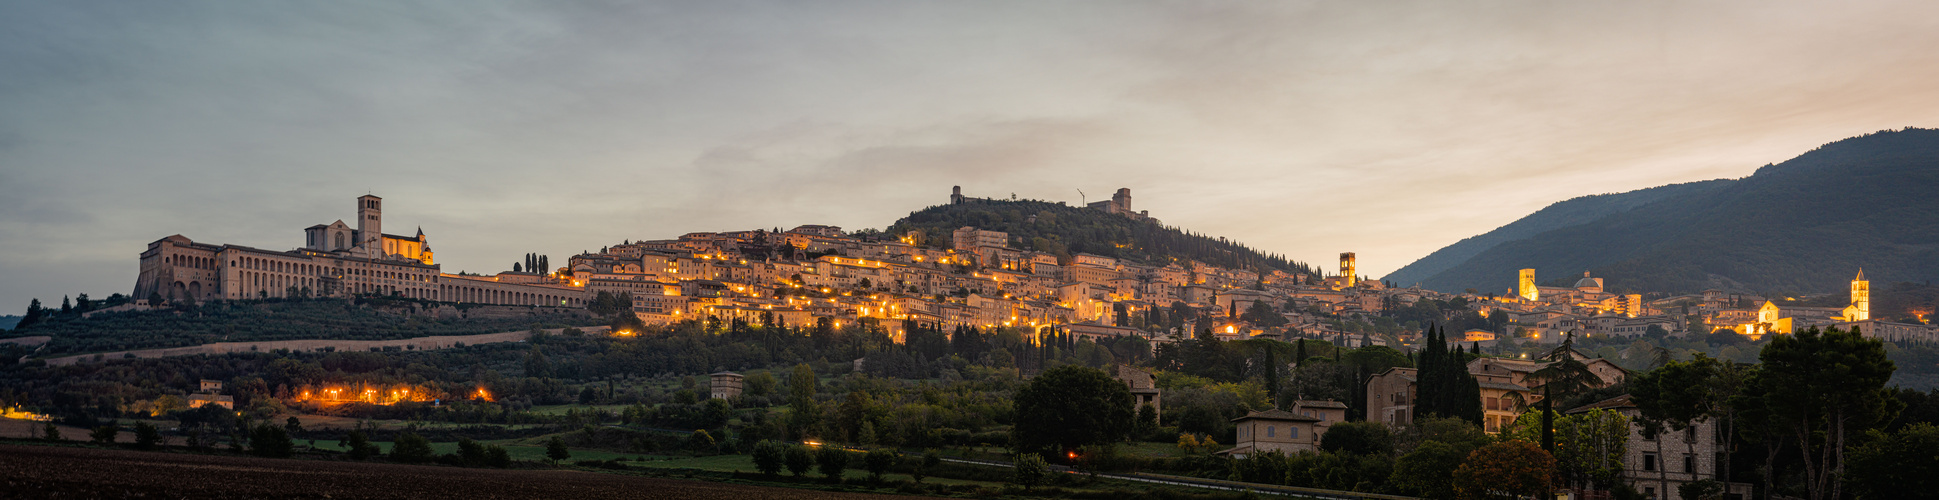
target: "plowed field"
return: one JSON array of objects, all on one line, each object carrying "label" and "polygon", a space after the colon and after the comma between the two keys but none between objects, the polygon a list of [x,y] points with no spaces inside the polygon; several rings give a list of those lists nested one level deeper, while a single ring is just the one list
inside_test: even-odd
[{"label": "plowed field", "polygon": [[563,498],[568,499],[667,499],[694,500],[769,498],[832,500],[912,498],[864,494],[842,493],[568,471],[495,470],[310,460],[275,459],[36,446],[0,445],[0,498],[286,498],[383,499],[455,498],[481,499]]}]

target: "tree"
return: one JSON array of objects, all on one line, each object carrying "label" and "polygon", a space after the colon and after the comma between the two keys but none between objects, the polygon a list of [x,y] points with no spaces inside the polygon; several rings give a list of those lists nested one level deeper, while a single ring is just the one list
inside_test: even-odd
[{"label": "tree", "polygon": [[12,329],[17,331],[23,330],[41,320],[44,310],[38,298],[33,298],[25,313]]},{"label": "tree", "polygon": [[458,448],[457,456],[463,465],[473,467],[485,465],[488,459],[485,447],[479,443],[467,437],[460,439],[457,444]]},{"label": "tree", "polygon": [[157,426],[147,422],[139,422],[134,426],[135,440],[135,444],[137,448],[145,450],[151,450],[157,447],[162,440],[162,437]]},{"label": "tree", "polygon": [[61,441],[64,439],[59,430],[53,423],[49,422],[49,423],[44,424],[42,433],[45,440],[50,441]]},{"label": "tree", "polygon": [[921,483],[925,476],[926,472],[940,465],[942,460],[940,453],[934,450],[926,450],[912,468],[911,475],[915,482]]},{"label": "tree", "polygon": [[1939,492],[1939,456],[1939,427],[1931,423],[1917,423],[1890,434],[1877,434],[1872,441],[1851,451],[1851,473],[1847,478],[1858,498],[1887,498],[1914,493],[1929,495]]},{"label": "tree", "polygon": [[289,435],[283,427],[267,423],[263,423],[253,428],[249,436],[249,445],[251,454],[269,458],[287,458],[293,455],[293,443]]},{"label": "tree", "polygon": [[1458,499],[1501,499],[1535,497],[1547,494],[1552,488],[1551,479],[1555,472],[1555,459],[1533,443],[1520,440],[1507,440],[1486,446],[1471,453],[1453,473],[1453,487]]},{"label": "tree", "polygon": [[97,427],[90,432],[90,437],[93,442],[99,444],[113,444],[120,430],[117,425],[110,423],[110,424]]},{"label": "tree", "polygon": [[1038,453],[1072,451],[1084,446],[1116,443],[1125,439],[1132,427],[1132,397],[1127,387],[1101,370],[1075,365],[1065,365],[1045,371],[1018,390],[1014,400],[1016,415],[1012,433],[1012,447],[1022,453]]},{"label": "tree", "polygon": [[796,445],[788,448],[784,457],[786,467],[794,477],[801,477],[815,466],[815,456],[809,447],[802,445]]},{"label": "tree", "polygon": [[505,468],[511,466],[512,460],[507,449],[498,445],[490,445],[486,447],[487,459],[487,464],[493,467],[500,468]]},{"label": "tree", "polygon": [[[1632,399],[1640,411],[1642,432],[1647,436],[1656,436],[1666,427],[1679,432],[1687,431],[1706,421],[1728,420],[1731,414],[1729,400],[1741,391],[1741,378],[1736,377],[1731,363],[1718,361],[1699,352],[1691,361],[1671,361],[1654,370],[1633,377],[1629,383]],[[1695,456],[1695,443],[1686,439],[1686,452]],[[1718,470],[1726,470],[1723,463]]]},{"label": "tree", "polygon": [[1404,493],[1434,499],[1446,499],[1455,497],[1453,475],[1471,451],[1452,444],[1435,441],[1427,441],[1399,458],[1389,479],[1389,484]]},{"label": "tree", "polygon": [[1884,387],[1895,369],[1880,340],[1863,338],[1856,329],[1844,332],[1834,327],[1821,333],[1815,328],[1789,335],[1775,335],[1759,354],[1763,366],[1755,383],[1762,386],[1763,402],[1777,428],[1785,430],[1801,453],[1805,487],[1809,500],[1840,499],[1846,465],[1847,437],[1890,419],[1893,409]]},{"label": "tree", "polygon": [[1537,412],[1524,413],[1503,432],[1504,438],[1533,442],[1542,436],[1541,426],[1544,421],[1551,422],[1556,451],[1552,453],[1559,475],[1569,486],[1593,486],[1597,489],[1609,489],[1617,484],[1624,469],[1623,459],[1626,454],[1631,427],[1629,418],[1616,411],[1598,409],[1572,415],[1545,419]]},{"label": "tree", "polygon": [[791,373],[788,380],[790,409],[788,423],[791,433],[797,436],[812,434],[819,420],[820,412],[816,399],[817,380],[813,369],[806,364],[797,364]]},{"label": "tree", "polygon": [[[549,360],[543,353],[538,346],[534,345],[529,351],[524,363],[524,373],[526,377],[541,378],[550,378],[553,374],[553,369]],[[535,325],[534,330],[538,329]]]},{"label": "tree", "polygon": [[757,469],[765,475],[770,476],[775,476],[783,469],[787,446],[781,443],[771,440],[763,440],[758,442],[752,451],[751,457]]},{"label": "tree", "polygon": [[348,458],[355,460],[363,460],[368,458],[377,454],[378,450],[376,446],[370,443],[366,435],[360,430],[353,430],[345,437],[344,444],[348,449],[347,454]]},{"label": "tree", "polygon": [[546,456],[554,465],[561,461],[570,458],[571,454],[562,438],[556,435],[547,441],[546,450]]},{"label": "tree", "polygon": [[1394,449],[1394,439],[1391,432],[1385,425],[1375,422],[1361,421],[1359,422],[1344,422],[1332,425],[1321,438],[1320,448],[1326,452],[1371,455],[1390,455]]},{"label": "tree", "polygon": [[1028,490],[1040,483],[1050,472],[1048,463],[1039,455],[1034,453],[1020,453],[1015,457],[1013,482],[1023,486]]},{"label": "tree", "polygon": [[869,474],[869,482],[874,483],[880,483],[882,477],[899,459],[896,453],[887,449],[879,448],[867,452],[863,458],[864,468]]},{"label": "tree", "polygon": [[1158,415],[1155,407],[1148,403],[1140,405],[1134,425],[1134,437],[1147,436],[1157,431],[1158,425]]},{"label": "tree", "polygon": [[831,482],[839,482],[845,469],[848,468],[849,455],[847,451],[835,446],[822,446],[815,452],[815,461],[818,471]]},{"label": "tree", "polygon": [[433,459],[435,454],[428,439],[411,432],[404,432],[396,438],[391,453],[391,458],[396,461],[406,463],[418,463],[427,462]]}]

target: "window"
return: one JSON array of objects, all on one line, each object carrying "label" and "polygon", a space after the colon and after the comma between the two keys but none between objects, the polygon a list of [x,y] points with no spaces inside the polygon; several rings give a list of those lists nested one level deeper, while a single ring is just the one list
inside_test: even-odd
[{"label": "window", "polygon": [[1267,437],[1276,437],[1276,426],[1267,425]]},{"label": "window", "polygon": [[1643,455],[1643,471],[1657,471],[1657,455],[1647,453]]},{"label": "window", "polygon": [[1289,427],[1289,438],[1296,439],[1299,437],[1299,429],[1296,427]]},{"label": "window", "polygon": [[1683,458],[1684,466],[1683,472],[1695,474],[1696,472],[1696,465],[1695,456],[1686,454]]}]

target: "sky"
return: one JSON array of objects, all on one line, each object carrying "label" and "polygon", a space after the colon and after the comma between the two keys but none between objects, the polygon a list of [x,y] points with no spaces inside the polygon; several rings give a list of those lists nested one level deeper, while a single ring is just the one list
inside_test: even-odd
[{"label": "sky", "polygon": [[852,229],[884,227],[912,211],[946,202],[951,185],[972,196],[1095,202],[1120,187],[1133,190],[1134,207],[1174,225],[1329,268],[1338,252],[1356,251],[1361,274],[1380,276],[1446,245],[1499,227],[1559,200],[1679,182],[1741,177],[1830,141],[1885,129],[1939,124],[1939,2],[1150,1],[404,2],[51,2],[0,0],[0,313],[20,314],[29,300],[131,292],[145,245],[168,235],[269,249],[296,249],[307,226],[354,218],[356,196],[383,196],[386,232],[409,235],[422,226],[445,271],[498,272],[532,251],[563,259],[624,240],[673,238],[685,233],[826,224]]}]

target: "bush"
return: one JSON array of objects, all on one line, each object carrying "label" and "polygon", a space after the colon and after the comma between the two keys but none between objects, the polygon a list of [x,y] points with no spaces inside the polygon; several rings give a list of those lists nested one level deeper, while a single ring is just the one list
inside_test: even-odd
[{"label": "bush", "polygon": [[348,458],[355,460],[364,460],[378,453],[378,449],[375,445],[371,444],[365,434],[360,431],[352,431],[345,437],[344,444],[348,449],[347,454]]},{"label": "bush", "polygon": [[848,468],[849,452],[834,446],[824,446],[818,449],[815,456],[818,471],[832,482],[839,482],[844,471]]},{"label": "bush", "polygon": [[249,437],[251,453],[258,456],[273,458],[287,458],[293,455],[293,443],[286,430],[282,427],[269,424],[262,424],[252,429]]},{"label": "bush", "polygon": [[780,443],[770,440],[762,440],[752,450],[751,457],[757,469],[766,476],[777,476],[784,466],[788,447]]},{"label": "bush", "polygon": [[941,464],[941,454],[934,450],[926,450],[911,470],[911,474],[915,482],[921,483],[928,471],[933,469]]},{"label": "bush", "polygon": [[93,429],[90,433],[90,437],[93,442],[99,444],[113,444],[119,432],[119,427],[113,424],[100,426]]},{"label": "bush", "polygon": [[869,472],[869,479],[871,483],[880,483],[882,476],[895,465],[899,458],[895,452],[885,449],[876,449],[868,452],[863,456],[864,468]]},{"label": "bush", "polygon": [[434,457],[434,453],[428,440],[414,433],[404,432],[395,440],[391,454],[391,459],[405,463],[421,463],[431,461]]},{"label": "bush", "polygon": [[1383,423],[1364,422],[1345,422],[1333,425],[1323,436],[1320,445],[1321,449],[1328,452],[1370,455],[1390,455],[1394,449],[1394,439],[1390,430]]},{"label": "bush", "polygon": [[1048,463],[1039,455],[1032,453],[1024,453],[1016,456],[1014,466],[1014,473],[1013,482],[1028,489],[1040,484],[1050,472]]},{"label": "bush", "polygon": [[486,450],[487,456],[487,465],[498,468],[505,468],[511,466],[512,460],[507,449],[501,446],[495,445],[489,445]]},{"label": "bush", "polygon": [[139,422],[134,426],[135,438],[135,444],[138,449],[149,450],[156,448],[162,439],[158,426],[145,422]]},{"label": "bush", "polygon": [[795,445],[787,449],[784,459],[787,468],[793,476],[801,477],[815,466],[815,457],[810,448],[802,445]]}]

